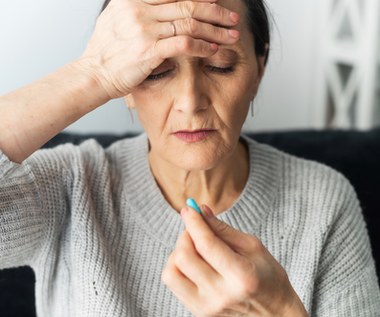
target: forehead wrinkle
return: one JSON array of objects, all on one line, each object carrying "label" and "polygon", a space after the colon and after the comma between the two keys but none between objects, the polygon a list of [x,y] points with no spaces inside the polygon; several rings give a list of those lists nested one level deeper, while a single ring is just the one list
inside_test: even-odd
[{"label": "forehead wrinkle", "polygon": [[216,54],[215,55],[219,53],[219,52],[224,55],[225,54],[233,54],[235,58],[234,57],[235,61],[236,61],[240,59],[248,57],[247,56],[247,52],[245,47],[243,45],[242,47],[242,42],[239,40],[238,42],[232,45],[220,45],[218,50]]},{"label": "forehead wrinkle", "polygon": [[213,55],[209,57],[204,57],[182,56],[170,58],[160,65],[157,69],[164,64],[170,64],[170,62],[178,65],[183,62],[187,64],[193,65],[197,65],[199,62],[212,60],[217,59],[223,60],[229,62],[236,63],[240,60],[246,56],[243,49],[234,45],[234,46],[228,45],[230,46],[220,46],[218,51]]},{"label": "forehead wrinkle", "polygon": [[171,64],[169,63],[180,64],[181,62],[185,62],[191,64],[196,64],[200,61],[207,60],[205,61],[212,59],[213,57],[224,59],[228,61],[236,62],[239,60],[246,58],[247,54],[244,49],[240,44],[240,41],[232,45],[220,45],[218,51],[213,55],[209,57],[204,57],[184,56],[186,55],[166,59],[159,67],[165,64]]},{"label": "forehead wrinkle", "polygon": [[237,60],[239,55],[238,52],[233,49],[225,47],[226,48],[220,47],[218,51],[216,52],[214,56],[216,56],[227,59],[227,60],[231,59],[234,61],[236,61]]}]

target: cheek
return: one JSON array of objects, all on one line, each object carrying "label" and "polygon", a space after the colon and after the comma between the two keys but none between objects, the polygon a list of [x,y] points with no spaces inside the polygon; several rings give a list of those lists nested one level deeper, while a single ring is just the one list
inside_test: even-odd
[{"label": "cheek", "polygon": [[223,89],[219,92],[220,110],[215,109],[218,113],[225,124],[236,129],[240,130],[246,118],[249,108],[251,97],[251,92],[246,82],[250,82],[246,77],[244,81],[239,81],[237,76],[224,85],[223,84]]},{"label": "cheek", "polygon": [[137,89],[130,97],[133,101],[140,122],[142,126],[148,135],[158,135],[162,132],[165,127],[166,119],[170,110],[170,101],[168,97],[162,90],[144,89]]}]

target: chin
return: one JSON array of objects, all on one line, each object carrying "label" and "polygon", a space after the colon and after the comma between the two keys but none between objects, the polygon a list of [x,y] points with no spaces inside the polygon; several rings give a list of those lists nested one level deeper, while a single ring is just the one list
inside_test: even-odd
[{"label": "chin", "polygon": [[182,151],[181,146],[177,146],[173,154],[172,159],[172,163],[181,168],[185,170],[192,171],[201,171],[210,170],[215,168],[230,157],[236,149],[236,144],[230,140],[215,139],[207,142],[203,142],[196,144],[186,145]]},{"label": "chin", "polygon": [[210,170],[218,166],[221,161],[222,161],[224,156],[221,157],[216,155],[201,155],[196,152],[191,153],[187,153],[184,157],[178,156],[176,158],[172,163],[182,169],[188,171],[203,171]]}]

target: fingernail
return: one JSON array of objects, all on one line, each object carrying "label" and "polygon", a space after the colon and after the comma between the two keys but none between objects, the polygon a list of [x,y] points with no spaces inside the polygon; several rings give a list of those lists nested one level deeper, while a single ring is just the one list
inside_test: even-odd
[{"label": "fingernail", "polygon": [[230,14],[230,18],[232,22],[237,23],[240,19],[240,18],[239,14],[235,12],[231,12]]},{"label": "fingernail", "polygon": [[182,218],[183,217],[189,212],[187,211],[189,211],[187,207],[183,207],[185,208],[182,208],[180,212]]},{"label": "fingernail", "polygon": [[229,35],[234,38],[238,38],[240,34],[239,31],[235,30],[228,30]]},{"label": "fingernail", "polygon": [[218,45],[214,43],[212,43],[211,42],[210,47],[212,51],[216,51],[218,49]]},{"label": "fingernail", "polygon": [[202,205],[202,210],[206,216],[206,217],[211,218],[215,217],[215,216],[211,210],[207,205]]}]

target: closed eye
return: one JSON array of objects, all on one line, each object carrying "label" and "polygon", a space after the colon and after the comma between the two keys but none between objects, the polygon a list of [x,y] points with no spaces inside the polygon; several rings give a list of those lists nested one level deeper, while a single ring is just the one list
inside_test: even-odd
[{"label": "closed eye", "polygon": [[[210,65],[208,65],[207,68],[210,71],[214,73],[224,74],[231,73],[234,71],[234,67],[233,66],[225,67],[218,67]],[[146,79],[146,81],[152,81],[159,80],[163,78],[169,74],[172,70],[170,69],[163,72],[154,74],[150,74]]]},{"label": "closed eye", "polygon": [[208,65],[207,68],[210,71],[216,73],[224,74],[228,73],[232,73],[234,71],[234,67],[233,66],[227,67],[218,67],[210,65]]},{"label": "closed eye", "polygon": [[150,74],[146,79],[147,81],[151,81],[158,80],[163,78],[167,75],[173,70],[170,69],[168,70],[160,73],[154,74]]}]

